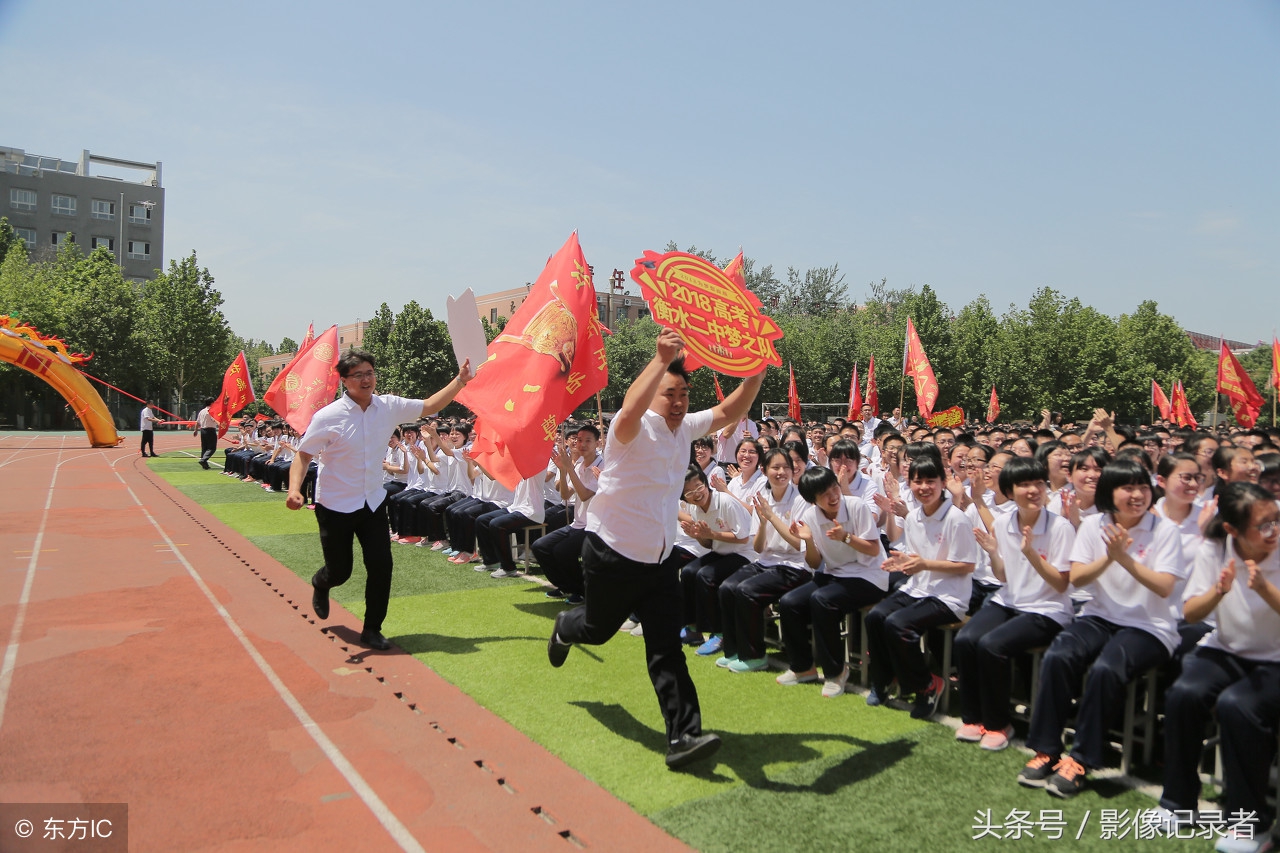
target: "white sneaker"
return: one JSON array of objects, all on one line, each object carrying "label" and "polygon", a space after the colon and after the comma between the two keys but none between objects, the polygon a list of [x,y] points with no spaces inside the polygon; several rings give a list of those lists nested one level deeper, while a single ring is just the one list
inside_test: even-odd
[{"label": "white sneaker", "polygon": [[[520,572],[516,570],[508,571],[502,568],[500,565],[495,570],[491,572],[491,577],[500,579],[505,578],[512,578],[520,576]],[[490,568],[487,565],[486,568]]]},{"label": "white sneaker", "polygon": [[1269,830],[1258,837],[1253,837],[1250,830],[1242,830],[1236,827],[1228,829],[1227,834],[1220,838],[1214,848],[1217,853],[1264,853],[1273,849],[1273,840]]},{"label": "white sneaker", "polygon": [[807,673],[802,674],[798,674],[789,668],[787,671],[780,675],[775,680],[779,685],[788,686],[793,686],[804,683],[811,683],[819,680],[819,676],[816,670],[812,670]]},{"label": "white sneaker", "polygon": [[629,632],[632,636],[639,637],[643,637],[643,627],[641,624],[637,624]]},{"label": "white sneaker", "polygon": [[640,624],[636,621],[629,618],[620,626],[619,631],[630,632]]},{"label": "white sneaker", "polygon": [[847,682],[850,675],[850,668],[846,665],[840,674],[834,679],[830,679],[826,680],[822,689],[822,696],[828,698],[834,698],[844,693]]}]

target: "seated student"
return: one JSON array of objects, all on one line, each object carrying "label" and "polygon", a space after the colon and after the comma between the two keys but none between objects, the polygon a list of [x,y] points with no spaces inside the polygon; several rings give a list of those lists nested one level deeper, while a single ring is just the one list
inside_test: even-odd
[{"label": "seated student", "polygon": [[444,512],[453,553],[448,562],[459,565],[476,562],[475,571],[484,571],[485,567],[476,548],[476,522],[483,515],[508,508],[515,496],[513,491],[494,478],[473,458],[467,457],[466,462],[472,471],[473,499],[456,502]]},{"label": "seated student", "polygon": [[265,422],[262,426],[261,432],[257,441],[253,446],[253,452],[245,458],[244,465],[245,475],[242,479],[243,482],[254,482],[263,478],[265,474],[265,464],[274,451],[277,444],[277,432],[274,422]]},{"label": "seated student", "polygon": [[1272,494],[1276,499],[1280,501],[1280,452],[1269,451],[1256,454],[1256,458],[1260,466],[1258,484]]},{"label": "seated student", "polygon": [[1045,465],[1048,476],[1048,494],[1051,495],[1067,487],[1070,482],[1070,462],[1073,455],[1071,450],[1060,440],[1051,440],[1039,443],[1034,458]]},{"label": "seated student", "polygon": [[[1098,482],[1096,501],[1101,512],[1082,521],[1071,552],[1071,583],[1088,589],[1092,596],[1073,623],[1060,632],[1044,656],[1027,744],[1036,754],[1017,777],[1020,785],[1045,788],[1050,794],[1067,799],[1082,790],[1088,768],[1102,767],[1108,729],[1123,705],[1125,685],[1143,673],[1168,661],[1178,642],[1175,592],[1189,571],[1182,554],[1178,529],[1173,523],[1150,512],[1152,493],[1149,476],[1142,465],[1132,460],[1120,460],[1107,465]],[[1062,755],[1062,733],[1078,694],[1074,743],[1070,755]]]},{"label": "seated student", "polygon": [[809,457],[807,444],[803,441],[791,440],[783,443],[780,448],[789,455],[792,465],[792,483],[798,486],[799,478],[811,465]]},{"label": "seated student", "polygon": [[266,467],[266,481],[263,485],[264,489],[270,492],[287,492],[289,473],[293,457],[300,439],[294,429],[282,421],[279,425],[281,433],[279,441],[273,454]]},{"label": "seated student", "polygon": [[[1202,506],[1195,504],[1203,477],[1199,469],[1198,461],[1193,455],[1182,453],[1162,454],[1157,470],[1157,485],[1164,493],[1154,506],[1152,512],[1169,520],[1178,527],[1184,559],[1192,561],[1204,538],[1204,531],[1216,514],[1216,504],[1212,501]],[[1193,623],[1181,618],[1178,624],[1180,640],[1172,661],[1175,674],[1182,660],[1214,626],[1212,617]]]},{"label": "seated student", "polygon": [[686,474],[681,504],[681,529],[707,551],[681,567],[681,586],[684,597],[685,643],[699,646],[696,653],[704,656],[719,652],[723,630],[718,598],[720,584],[749,562],[751,554],[750,538],[752,531],[751,515],[743,505],[729,494],[711,489],[704,471],[694,461]]},{"label": "seated student", "polygon": [[736,462],[736,451],[741,441],[748,439],[758,439],[760,431],[755,422],[745,415],[737,424],[726,427],[717,434],[717,452],[716,457],[723,466],[727,466]]},{"label": "seated student", "polygon": [[757,492],[765,486],[765,480],[760,463],[763,451],[758,441],[754,439],[742,439],[735,448],[736,472],[727,483],[715,478],[709,478],[709,484],[718,491],[729,493],[750,510],[752,509],[752,499]]},{"label": "seated student", "polygon": [[692,442],[692,457],[691,462],[697,463],[709,479],[714,476],[718,476],[722,479],[727,479],[723,468],[714,457],[715,441],[711,436],[702,436]]},{"label": "seated student", "polygon": [[723,623],[722,657],[716,660],[716,666],[736,672],[758,671],[767,667],[763,633],[765,607],[783,594],[809,581],[811,573],[804,561],[800,538],[790,531],[790,525],[805,505],[792,481],[792,463],[788,454],[780,450],[771,450],[764,456],[764,465],[768,485],[753,497],[755,513],[753,539],[756,560],[740,569],[722,583],[718,594]]},{"label": "seated student", "polygon": [[1048,645],[1074,615],[1069,597],[1070,555],[1076,532],[1066,520],[1042,508],[1048,474],[1042,462],[1032,459],[1014,458],[1001,470],[1001,490],[1012,496],[1018,510],[995,519],[992,534],[977,526],[973,531],[979,545],[989,556],[992,573],[1001,585],[955,636],[955,652],[959,677],[962,725],[955,736],[959,741],[980,742],[982,749],[994,751],[1006,749],[1013,732],[1010,722],[1010,692],[1012,658],[1031,649]]},{"label": "seated student", "polygon": [[1161,819],[1167,830],[1192,823],[1201,788],[1198,772],[1207,722],[1216,714],[1220,729],[1224,791],[1223,814],[1257,816],[1246,821],[1232,820],[1238,830],[1220,840],[1217,851],[1253,851],[1270,849],[1270,830],[1274,815],[1267,802],[1271,792],[1270,769],[1275,758],[1280,704],[1280,540],[1280,510],[1268,492],[1253,484],[1232,482],[1218,491],[1218,513],[1194,557],[1194,566],[1183,595],[1183,616],[1192,623],[1216,614],[1216,626],[1183,661],[1181,675],[1165,695],[1165,769]]},{"label": "seated student", "polygon": [[228,448],[224,453],[224,467],[223,474],[227,476],[244,477],[244,461],[256,452],[254,446],[258,439],[258,423],[256,419],[251,417],[246,417],[241,421],[238,434],[234,448]]},{"label": "seated student", "polygon": [[882,705],[892,680],[896,677],[901,695],[916,694],[911,717],[925,720],[934,714],[946,682],[930,672],[919,639],[926,629],[961,621],[971,597],[970,575],[976,561],[977,547],[970,523],[962,511],[955,507],[944,485],[944,469],[939,452],[921,453],[912,460],[909,470],[909,486],[919,505],[903,521],[904,548],[884,562],[882,570],[902,572],[908,580],[876,606],[866,617],[871,688],[866,701],[871,706]]},{"label": "seated student", "polygon": [[806,504],[795,524],[796,534],[805,544],[805,561],[816,570],[811,581],[783,595],[778,604],[782,635],[791,663],[787,672],[777,678],[778,684],[791,685],[818,680],[814,651],[810,643],[810,625],[815,641],[817,662],[826,678],[821,695],[830,698],[843,693],[850,674],[840,633],[845,615],[881,601],[888,589],[888,575],[880,569],[885,558],[873,510],[864,499],[845,494],[836,475],[828,468],[815,467],[802,474],[798,489]]},{"label": "seated student", "polygon": [[483,568],[489,570],[493,578],[509,578],[518,576],[511,540],[511,535],[528,527],[542,525],[546,509],[542,491],[545,474],[540,471],[532,477],[524,479],[518,484],[508,505],[475,518],[476,544]]},{"label": "seated student", "polygon": [[1220,489],[1230,482],[1248,482],[1257,483],[1262,467],[1256,460],[1251,449],[1224,444],[1220,446],[1213,456],[1212,463],[1216,476],[1216,489]]},{"label": "seated student", "polygon": [[572,434],[565,450],[552,457],[560,473],[558,487],[569,508],[570,525],[538,538],[531,547],[539,566],[554,587],[545,594],[551,598],[561,598],[572,604],[582,603],[584,591],[581,563],[582,545],[586,538],[587,509],[598,488],[598,473],[602,460],[598,451],[599,431],[595,425],[585,422]]},{"label": "seated student", "polygon": [[1098,514],[1099,510],[1096,504],[1096,491],[1103,470],[1112,461],[1109,453],[1100,447],[1090,447],[1073,454],[1068,466],[1069,485],[1050,495],[1047,505],[1048,510],[1067,519],[1078,530],[1085,518]]},{"label": "seated student", "polygon": [[461,423],[453,425],[447,433],[439,433],[436,438],[440,448],[437,488],[440,497],[420,502],[416,511],[418,523],[426,539],[432,542],[431,550],[445,552],[447,556],[454,556],[457,552],[451,549],[447,540],[444,518],[445,511],[454,504],[470,498],[472,494],[472,467],[467,462],[464,449],[470,434],[469,424]]}]

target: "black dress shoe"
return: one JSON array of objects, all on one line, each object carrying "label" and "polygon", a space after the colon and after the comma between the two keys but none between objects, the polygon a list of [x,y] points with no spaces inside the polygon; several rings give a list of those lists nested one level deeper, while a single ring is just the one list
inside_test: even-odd
[{"label": "black dress shoe", "polygon": [[558,638],[558,631],[563,611],[556,616],[547,649],[548,657],[552,666],[557,668],[563,665],[571,648],[571,644],[562,642]]},{"label": "black dress shoe", "polygon": [[329,617],[330,603],[328,592],[328,588],[316,586],[312,578],[313,591],[312,604],[314,613],[320,620],[325,620]]},{"label": "black dress shoe", "polygon": [[391,643],[379,632],[375,631],[371,632],[367,631],[360,635],[360,643],[372,649],[384,651],[391,649]]},{"label": "black dress shoe", "polygon": [[200,460],[199,459],[199,463],[204,470],[210,470],[210,466],[204,459]]},{"label": "black dress shoe", "polygon": [[671,769],[678,769],[688,764],[711,756],[720,748],[721,742],[720,738],[714,734],[703,734],[698,736],[684,735],[675,743],[670,745],[666,759],[667,766]]}]

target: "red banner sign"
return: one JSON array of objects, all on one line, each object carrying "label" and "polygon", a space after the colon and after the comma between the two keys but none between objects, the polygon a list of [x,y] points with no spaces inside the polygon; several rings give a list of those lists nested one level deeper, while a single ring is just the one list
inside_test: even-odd
[{"label": "red banner sign", "polygon": [[946,410],[935,413],[928,419],[927,424],[932,427],[944,427],[953,428],[961,426],[965,423],[965,414],[962,408],[958,406],[954,406]]},{"label": "red banner sign", "polygon": [[656,322],[681,333],[686,343],[686,367],[692,370],[705,365],[720,373],[743,377],[757,374],[763,365],[782,365],[774,344],[784,333],[771,318],[760,313],[761,304],[757,297],[719,268],[700,257],[680,252],[657,253],[647,250],[631,272],[631,277],[637,282]]}]

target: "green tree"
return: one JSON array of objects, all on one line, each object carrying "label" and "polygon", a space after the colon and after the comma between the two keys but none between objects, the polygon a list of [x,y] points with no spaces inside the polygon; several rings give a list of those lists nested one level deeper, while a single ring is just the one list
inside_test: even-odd
[{"label": "green tree", "polygon": [[84,370],[122,388],[137,388],[144,392],[144,347],[138,333],[139,296],[134,284],[126,282],[113,254],[105,248],[100,248],[78,261],[63,284],[60,302],[62,327],[71,348],[95,356]]},{"label": "green tree", "polygon": [[951,375],[957,401],[971,418],[984,419],[992,385],[996,385],[1003,395],[1005,362],[1000,324],[986,296],[982,295],[962,308],[952,325],[953,359],[946,371]]},{"label": "green tree", "polygon": [[1192,371],[1195,348],[1181,327],[1171,316],[1160,313],[1157,303],[1148,299],[1141,303],[1132,314],[1122,314],[1117,321],[1117,388],[1116,413],[1118,418],[1148,422],[1151,417],[1151,380],[1157,380],[1168,394],[1172,394],[1173,380],[1182,379]]},{"label": "green tree", "polygon": [[849,302],[844,276],[839,270],[838,263],[827,267],[810,268],[802,275],[795,267],[788,267],[787,282],[782,303],[783,313],[796,314],[821,315],[836,311],[843,311],[848,308]]},{"label": "green tree", "polygon": [[176,395],[180,409],[189,391],[214,394],[227,365],[225,358],[230,347],[232,334],[221,308],[223,300],[207,268],[200,268],[195,251],[180,261],[170,261],[169,269],[144,286],[140,305],[139,322],[141,338],[150,362],[150,386]]},{"label": "green tree", "polygon": [[286,336],[282,340],[275,352],[280,354],[291,353],[296,353],[299,347],[299,344],[291,338]]},{"label": "green tree", "polygon": [[0,217],[0,262],[1,264],[11,249],[18,245],[22,245],[25,253],[25,242],[19,238],[6,217]]},{"label": "green tree", "polygon": [[394,323],[387,337],[385,359],[378,359],[379,385],[385,391],[412,398],[423,398],[447,384],[458,370],[446,324],[434,318],[430,310],[422,308],[416,301],[409,301],[395,318]]},{"label": "green tree", "polygon": [[388,304],[384,302],[370,319],[364,333],[362,347],[373,356],[380,369],[384,366],[389,355],[388,344],[391,332],[395,324],[395,318]]}]

